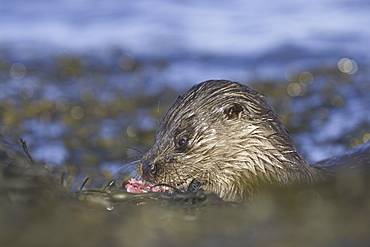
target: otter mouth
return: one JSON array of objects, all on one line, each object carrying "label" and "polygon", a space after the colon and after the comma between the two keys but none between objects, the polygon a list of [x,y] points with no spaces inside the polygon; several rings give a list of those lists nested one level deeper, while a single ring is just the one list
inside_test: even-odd
[{"label": "otter mouth", "polygon": [[192,178],[190,178],[182,182],[178,183],[154,183],[143,180],[138,180],[134,178],[131,178],[125,186],[127,192],[133,193],[137,193],[160,192],[179,192],[192,191],[199,190],[205,183],[200,182]]},{"label": "otter mouth", "polygon": [[150,183],[146,181],[142,180],[138,180],[134,178],[131,178],[125,186],[127,192],[139,194],[141,193],[156,192],[162,192],[171,191],[172,189],[172,187],[168,185],[162,184],[156,184]]},{"label": "otter mouth", "polygon": [[207,184],[206,182],[202,182],[197,178],[188,174],[181,174],[181,172],[177,172],[165,173],[160,171],[162,170],[158,168],[158,163],[147,161],[149,160],[141,160],[140,167],[139,165],[141,179],[145,181],[146,186],[151,188],[155,188],[166,187],[168,191],[179,192],[199,190],[202,186]]}]

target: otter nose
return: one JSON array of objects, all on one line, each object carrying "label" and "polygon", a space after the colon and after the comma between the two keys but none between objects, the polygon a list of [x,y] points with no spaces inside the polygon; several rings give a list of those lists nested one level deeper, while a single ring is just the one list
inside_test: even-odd
[{"label": "otter nose", "polygon": [[145,160],[142,160],[140,166],[141,164],[141,177],[145,180],[149,182],[153,182],[154,180],[155,175],[157,170],[157,166],[155,163],[151,163]]}]

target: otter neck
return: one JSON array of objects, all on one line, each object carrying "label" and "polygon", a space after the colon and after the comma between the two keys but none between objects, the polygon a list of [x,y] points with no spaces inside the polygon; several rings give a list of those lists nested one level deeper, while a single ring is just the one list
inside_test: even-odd
[{"label": "otter neck", "polygon": [[[251,198],[262,186],[290,186],[294,184],[310,184],[314,183],[319,179],[319,175],[315,169],[309,166],[303,158],[298,153],[291,138],[280,121],[273,118],[266,118],[272,120],[260,122],[239,130],[234,128],[235,133],[231,132],[230,134],[245,137],[245,138],[237,138],[229,139],[220,137],[221,143],[218,145],[223,146],[220,151],[224,158],[222,159],[224,163],[217,166],[222,170],[222,174],[230,174],[227,176],[223,176],[222,179],[215,177],[203,188],[207,191],[217,191],[219,196],[226,200],[234,200],[242,201],[246,198]],[[222,143],[222,140],[229,140],[229,143]],[[229,146],[226,154],[224,146]],[[214,150],[214,154],[217,155],[217,150]]]}]

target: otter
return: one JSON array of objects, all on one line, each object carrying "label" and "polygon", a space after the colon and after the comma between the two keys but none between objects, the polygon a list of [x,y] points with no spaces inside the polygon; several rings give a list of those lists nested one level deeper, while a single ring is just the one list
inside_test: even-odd
[{"label": "otter", "polygon": [[[328,178],[325,162],[318,165],[310,166],[296,150],[294,143],[287,130],[280,120],[278,115],[267,102],[264,95],[249,87],[236,82],[225,80],[209,80],[194,86],[178,99],[165,115],[159,126],[153,146],[142,158],[139,165],[139,173],[144,180],[154,184],[164,183],[179,188],[185,188],[191,184],[196,184],[207,193],[213,193],[225,201],[233,201],[244,202],[251,198],[263,185],[284,186],[291,186],[297,184],[315,184]],[[370,148],[366,148],[366,156],[370,164],[368,154]]]}]

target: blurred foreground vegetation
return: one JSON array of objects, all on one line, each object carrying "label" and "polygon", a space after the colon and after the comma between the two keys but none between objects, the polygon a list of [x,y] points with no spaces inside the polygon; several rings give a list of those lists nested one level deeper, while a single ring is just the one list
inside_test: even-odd
[{"label": "blurred foreground vegetation", "polygon": [[368,190],[370,183],[370,175],[363,173],[354,173],[315,187],[298,187],[290,189],[274,189],[261,193],[259,198],[247,205],[233,204],[221,202],[209,195],[198,200],[192,200],[194,194],[181,199],[155,195],[148,197],[129,196],[127,192],[107,189],[85,190],[82,183],[80,189],[70,189],[66,181],[54,173],[51,168],[41,163],[31,163],[22,152],[16,152],[2,139],[1,145],[0,208],[0,246],[139,246],[280,246],[365,246],[370,243],[369,231],[370,197]]}]

